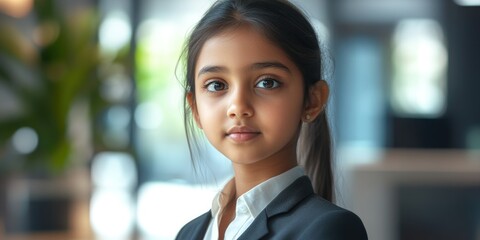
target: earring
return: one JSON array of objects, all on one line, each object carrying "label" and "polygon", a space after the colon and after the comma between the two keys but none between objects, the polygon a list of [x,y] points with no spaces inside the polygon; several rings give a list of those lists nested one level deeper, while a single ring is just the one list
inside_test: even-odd
[{"label": "earring", "polygon": [[308,122],[310,121],[311,117],[308,113],[305,117],[305,121]]}]

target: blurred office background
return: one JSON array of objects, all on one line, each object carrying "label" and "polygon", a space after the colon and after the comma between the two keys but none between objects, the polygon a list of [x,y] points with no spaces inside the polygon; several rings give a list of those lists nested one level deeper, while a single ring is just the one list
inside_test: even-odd
[{"label": "blurred office background", "polygon": [[[203,164],[192,167],[184,134],[182,110],[182,66],[177,63],[187,34],[213,0],[0,0],[0,239],[172,239],[184,223],[209,209],[213,195],[232,174],[228,161],[205,143]],[[293,0],[295,4],[306,11],[319,34],[329,68],[325,74],[333,93],[329,104],[336,149],[337,203],[357,213],[363,219],[371,240],[396,239],[480,239],[480,53],[480,0]]]}]

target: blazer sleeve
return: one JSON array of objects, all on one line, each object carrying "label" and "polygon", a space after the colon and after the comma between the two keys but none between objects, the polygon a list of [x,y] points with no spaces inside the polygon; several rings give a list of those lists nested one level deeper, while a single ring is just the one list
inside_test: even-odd
[{"label": "blazer sleeve", "polygon": [[311,239],[334,240],[348,240],[352,239],[357,240],[366,240],[368,239],[366,231],[362,222],[358,216],[351,212],[342,209],[342,210],[333,211],[326,214],[314,220],[314,222],[305,230],[301,236],[301,239]]}]

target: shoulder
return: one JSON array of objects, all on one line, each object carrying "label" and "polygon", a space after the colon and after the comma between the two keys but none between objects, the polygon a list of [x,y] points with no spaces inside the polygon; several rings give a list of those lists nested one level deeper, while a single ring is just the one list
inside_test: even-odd
[{"label": "shoulder", "polygon": [[313,193],[310,181],[306,178],[300,178],[276,198],[267,208],[268,223],[270,231],[268,236],[275,236],[279,238],[300,239],[322,239],[337,240],[356,239],[363,240],[367,239],[366,231],[362,222],[358,216],[349,210],[342,208],[323,198]]},{"label": "shoulder", "polygon": [[203,235],[204,235],[210,221],[211,217],[211,213],[209,210],[207,213],[203,214],[187,223],[185,226],[183,226],[177,235],[175,239],[179,240],[186,239],[190,240],[193,239],[203,239]]},{"label": "shoulder", "polygon": [[296,217],[304,216],[309,221],[304,222],[304,226],[299,237],[301,239],[316,239],[318,238],[335,240],[354,239],[361,239],[359,240],[368,239],[367,234],[361,219],[354,213],[338,206],[316,195],[312,195],[311,197],[307,198],[304,202],[299,204],[296,209],[292,209]]}]

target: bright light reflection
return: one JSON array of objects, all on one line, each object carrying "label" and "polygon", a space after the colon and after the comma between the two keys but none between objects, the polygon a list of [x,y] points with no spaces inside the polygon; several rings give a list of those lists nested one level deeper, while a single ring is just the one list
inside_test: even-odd
[{"label": "bright light reflection", "polygon": [[38,144],[38,136],[37,134],[32,128],[28,127],[22,127],[15,132],[12,139],[14,148],[20,153],[24,154],[28,154],[32,152],[37,148]]},{"label": "bright light reflection", "polygon": [[92,163],[92,177],[93,189],[90,207],[90,219],[92,228],[98,239],[115,240],[125,240],[130,238],[134,228],[135,218],[135,208],[133,196],[133,191],[137,181],[136,169],[134,163],[134,159],[128,153],[114,152],[101,152],[94,157]]},{"label": "bright light reflection", "polygon": [[[164,56],[170,54],[168,53],[176,52],[176,48],[171,46],[176,46],[179,44],[175,40],[175,36],[178,35],[178,26],[173,22],[154,20],[146,20],[140,24],[137,34],[139,39],[145,39],[147,45],[152,57],[155,56]],[[160,61],[165,61],[165,59],[156,59]]]},{"label": "bright light reflection", "polygon": [[118,11],[112,11],[107,15],[100,25],[99,32],[99,39],[102,50],[104,50],[109,53],[114,53],[129,43],[131,36],[131,27],[129,22],[129,18],[124,12]]},{"label": "bright light reflection", "polygon": [[454,0],[455,3],[461,6],[480,6],[480,0]]},{"label": "bright light reflection", "polygon": [[446,77],[447,53],[445,48],[443,32],[440,25],[436,21],[424,19],[412,19],[401,21],[396,27],[393,39],[393,65],[392,100],[392,105],[397,114],[403,115],[437,116],[443,113],[445,107],[446,97]]},{"label": "bright light reflection", "polygon": [[103,190],[93,192],[90,208],[90,218],[93,229],[98,239],[119,240],[125,240],[130,239],[130,236],[133,231],[134,223],[134,203],[130,193],[122,190],[114,189],[101,189]]},{"label": "bright light reflection", "polygon": [[144,240],[153,239],[157,240],[168,239],[174,239],[181,227],[189,221],[206,212],[211,208],[211,202],[217,190],[215,187],[200,187],[196,186],[172,183],[163,183],[158,182],[154,183],[147,183],[141,186],[138,194],[137,215],[137,221]]},{"label": "bright light reflection", "polygon": [[159,105],[158,107],[154,102],[143,102],[138,105],[135,111],[134,115],[135,121],[140,128],[145,129],[155,129],[160,127],[163,118],[161,110]]},{"label": "bright light reflection", "polygon": [[126,153],[116,152],[101,152],[96,155],[93,159],[92,164],[92,181],[96,189],[109,188],[120,189],[124,189],[129,190],[134,188],[136,184],[137,180],[137,176],[135,168],[134,160],[131,155]]}]

